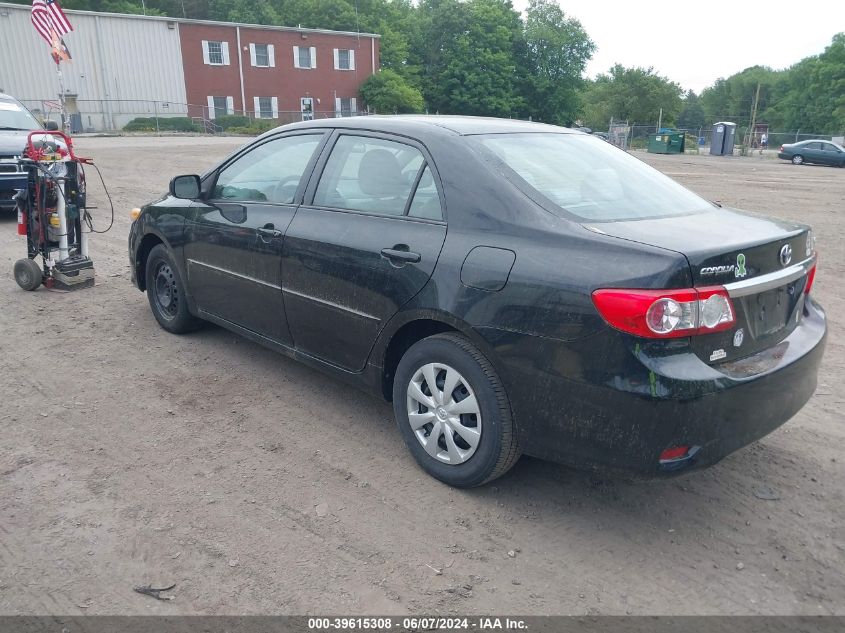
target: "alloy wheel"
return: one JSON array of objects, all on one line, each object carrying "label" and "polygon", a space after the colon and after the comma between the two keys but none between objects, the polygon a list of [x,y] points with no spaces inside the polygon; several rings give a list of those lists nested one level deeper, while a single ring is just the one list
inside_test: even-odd
[{"label": "alloy wheel", "polygon": [[407,412],[412,431],[428,455],[445,464],[458,465],[470,459],[475,452],[481,439],[482,427],[481,413],[476,396],[467,380],[455,368],[439,363],[430,363],[418,368],[407,387]]}]

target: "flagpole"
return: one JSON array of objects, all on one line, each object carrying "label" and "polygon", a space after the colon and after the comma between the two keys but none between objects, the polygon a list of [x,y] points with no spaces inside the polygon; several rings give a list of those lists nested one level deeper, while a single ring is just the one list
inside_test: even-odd
[{"label": "flagpole", "polygon": [[65,95],[63,80],[63,75],[60,64],[60,59],[56,60],[57,75],[59,87],[59,97],[61,112],[61,127],[63,132],[67,134],[69,131],[69,123],[66,110]]}]

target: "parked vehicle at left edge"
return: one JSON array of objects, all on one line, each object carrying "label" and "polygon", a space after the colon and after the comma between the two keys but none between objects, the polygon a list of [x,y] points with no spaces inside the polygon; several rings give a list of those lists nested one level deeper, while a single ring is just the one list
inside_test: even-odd
[{"label": "parked vehicle at left edge", "polygon": [[9,95],[0,93],[0,212],[9,211],[14,211],[16,207],[15,196],[18,191],[25,188],[27,176],[18,164],[18,160],[24,151],[29,133],[43,129],[50,130],[58,130],[58,125],[52,121],[47,122],[43,127],[31,112],[17,100]]},{"label": "parked vehicle at left edge", "polygon": [[845,167],[845,148],[838,144],[831,141],[817,139],[803,141],[796,143],[780,145],[778,158],[791,161],[794,165],[801,165],[807,163]]}]

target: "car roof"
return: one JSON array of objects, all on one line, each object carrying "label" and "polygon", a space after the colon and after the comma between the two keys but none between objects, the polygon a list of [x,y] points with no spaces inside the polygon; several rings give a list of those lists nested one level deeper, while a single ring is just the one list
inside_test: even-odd
[{"label": "car roof", "polygon": [[557,133],[584,134],[574,130],[551,125],[517,120],[483,117],[432,115],[371,115],[365,116],[315,120],[290,124],[277,129],[283,130],[309,128],[323,128],[356,129],[372,131],[380,131],[412,135],[444,133],[455,135],[493,134],[508,133]]},{"label": "car roof", "polygon": [[17,99],[16,99],[10,95],[0,92],[0,100],[5,101],[10,101],[17,102]]}]

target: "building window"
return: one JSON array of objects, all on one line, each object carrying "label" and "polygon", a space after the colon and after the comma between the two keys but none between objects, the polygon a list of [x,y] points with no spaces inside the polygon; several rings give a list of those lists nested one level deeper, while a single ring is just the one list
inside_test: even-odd
[{"label": "building window", "polygon": [[208,44],[209,64],[223,64],[222,47],[222,42],[213,42],[209,41]]},{"label": "building window", "polygon": [[203,56],[203,60],[206,65],[229,65],[229,49],[228,42],[222,41],[210,41],[202,40]]},{"label": "building window", "polygon": [[336,98],[335,103],[335,113],[336,117],[347,117],[352,116],[356,113],[357,107],[356,98]]},{"label": "building window", "polygon": [[267,119],[274,119],[278,118],[278,97],[254,97],[254,113],[256,118]]},{"label": "building window", "polygon": [[305,47],[293,46],[294,60],[294,64],[295,68],[310,69],[316,68],[316,47]]},{"label": "building window", "polygon": [[275,67],[274,50],[274,46],[270,44],[249,44],[251,65],[254,67]]},{"label": "building window", "polygon": [[208,118],[212,119],[229,114],[229,115],[234,114],[234,102],[232,96],[208,96]]},{"label": "building window", "polygon": [[355,51],[347,49],[334,49],[334,53],[335,69],[340,70],[355,70]]}]

